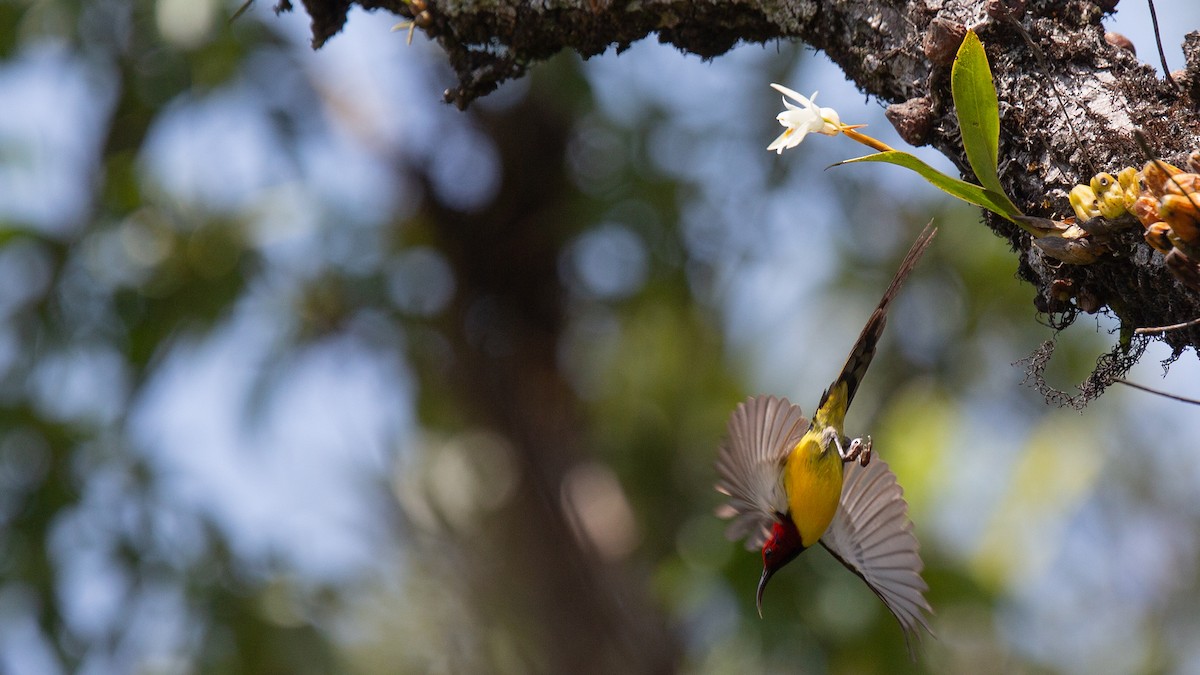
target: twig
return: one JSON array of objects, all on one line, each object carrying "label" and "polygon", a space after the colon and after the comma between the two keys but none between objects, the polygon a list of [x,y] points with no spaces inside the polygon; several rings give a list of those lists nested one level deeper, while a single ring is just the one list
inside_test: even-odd
[{"label": "twig", "polygon": [[1153,0],[1148,0],[1148,4],[1155,36],[1157,48],[1165,79],[1174,87],[1178,89],[1179,87],[1171,75],[1167,63],[1162,43],[1157,17]]},{"label": "twig", "polygon": [[1195,405],[1200,405],[1200,400],[1193,399],[1164,392],[1119,378],[1113,381],[1121,383],[1136,389],[1174,400]]},{"label": "twig", "polygon": [[1189,321],[1160,327],[1144,327],[1135,329],[1134,334],[1148,334],[1172,331],[1187,328],[1196,325],[1200,325],[1200,317]]}]

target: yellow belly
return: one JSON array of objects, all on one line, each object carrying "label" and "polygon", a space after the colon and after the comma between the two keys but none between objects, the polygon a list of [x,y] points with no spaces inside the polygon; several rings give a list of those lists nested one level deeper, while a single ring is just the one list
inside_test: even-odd
[{"label": "yellow belly", "polygon": [[806,547],[815,545],[828,527],[836,512],[842,487],[843,475],[842,461],[834,447],[822,454],[818,440],[820,435],[810,429],[789,456],[785,465],[784,485],[792,518],[801,536],[802,544]]}]

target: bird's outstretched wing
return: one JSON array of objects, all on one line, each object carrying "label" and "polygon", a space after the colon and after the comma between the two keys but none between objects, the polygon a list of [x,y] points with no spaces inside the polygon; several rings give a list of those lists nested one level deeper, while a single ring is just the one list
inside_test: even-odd
[{"label": "bird's outstretched wing", "polygon": [[907,505],[903,498],[903,491],[885,461],[875,457],[866,468],[854,462],[845,464],[844,481],[838,511],[820,542],[845,566],[863,579],[896,617],[904,631],[906,641],[912,651],[912,638],[920,639],[919,627],[931,633],[926,617],[932,610],[924,595],[928,588],[921,576],[923,562],[919,554],[919,545],[907,515]]},{"label": "bird's outstretched wing", "polygon": [[716,484],[717,491],[730,497],[730,501],[718,509],[717,516],[734,519],[725,533],[730,540],[746,537],[746,547],[753,550],[762,546],[777,515],[788,511],[787,501],[782,482],[783,462],[807,430],[809,423],[799,408],[787,400],[769,396],[756,396],[748,399],[737,406],[728,423],[728,437],[721,445],[716,463],[719,479]]}]

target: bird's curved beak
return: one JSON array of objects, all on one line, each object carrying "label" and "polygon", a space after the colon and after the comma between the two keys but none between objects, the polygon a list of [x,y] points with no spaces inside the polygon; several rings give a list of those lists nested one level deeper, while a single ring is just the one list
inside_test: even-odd
[{"label": "bird's curved beak", "polygon": [[764,567],[757,589],[756,598],[756,604],[760,620],[762,617],[762,600],[764,591],[767,584],[774,572],[771,568]]}]

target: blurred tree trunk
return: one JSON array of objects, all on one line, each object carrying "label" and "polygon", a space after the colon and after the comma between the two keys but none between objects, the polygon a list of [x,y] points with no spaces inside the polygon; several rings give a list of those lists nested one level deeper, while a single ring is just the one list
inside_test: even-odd
[{"label": "blurred tree trunk", "polygon": [[[1193,33],[1185,45],[1187,64],[1172,87],[1132,53],[1107,43],[1100,18],[1117,6],[1112,0],[947,0],[825,0],[692,2],[688,0],[649,0],[637,3],[579,0],[540,4],[514,0],[494,2],[439,2],[435,0],[357,0],[366,9],[384,9],[409,18],[444,48],[460,82],[446,92],[446,99],[463,107],[508,78],[521,76],[529,66],[567,48],[589,57],[657,33],[659,41],[705,57],[716,57],[740,42],[796,39],[825,52],[865,92],[893,105],[888,113],[907,142],[937,147],[973,180],[962,150],[949,90],[949,65],[964,25],[975,26],[987,48],[1001,104],[1001,180],[1015,203],[1031,216],[1062,217],[1070,214],[1065,193],[1097,172],[1141,165],[1146,159],[1131,133],[1142,128],[1159,157],[1178,163],[1200,144],[1200,34]],[[1118,235],[1098,262],[1088,265],[1066,265],[1043,255],[1024,232],[1006,221],[987,215],[987,226],[1010,241],[1020,257],[1020,275],[1037,287],[1036,305],[1058,326],[1068,325],[1078,313],[1108,306],[1127,328],[1168,325],[1200,316],[1200,296],[1176,281],[1133,228]],[[306,0],[317,48],[341,29],[352,1],[346,0]],[[1200,345],[1200,328],[1169,332],[1162,337],[1177,351]],[[1140,45],[1143,54],[1154,54],[1153,45]],[[1068,300],[1051,287],[1074,294]],[[1039,46],[1032,50],[1022,33]]]},{"label": "blurred tree trunk", "polygon": [[619,565],[604,561],[579,540],[569,526],[561,490],[568,472],[588,456],[586,431],[576,395],[558,369],[558,347],[565,322],[566,299],[558,268],[563,246],[577,233],[569,227],[580,220],[566,210],[573,193],[564,168],[570,119],[534,91],[513,108],[479,117],[500,155],[500,185],[492,202],[468,213],[438,199],[436,189],[425,179],[426,200],[420,218],[432,228],[439,249],[448,256],[458,285],[455,300],[440,325],[453,350],[448,381],[440,383],[469,417],[469,424],[490,429],[504,436],[516,457],[519,486],[512,500],[480,526],[480,534],[462,540],[468,602],[473,602],[485,625],[502,625],[518,636],[533,669],[550,673],[666,673],[675,671],[679,648],[662,615],[652,606],[646,580]]}]

